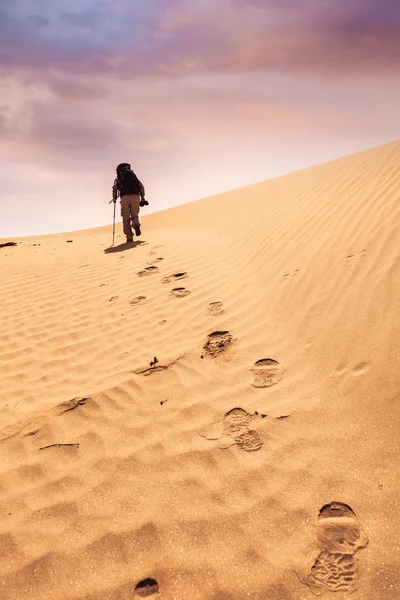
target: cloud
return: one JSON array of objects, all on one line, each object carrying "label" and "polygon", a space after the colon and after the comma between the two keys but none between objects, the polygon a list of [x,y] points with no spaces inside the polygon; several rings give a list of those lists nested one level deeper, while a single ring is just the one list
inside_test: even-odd
[{"label": "cloud", "polygon": [[74,28],[80,28],[85,29],[94,30],[101,25],[101,14],[92,9],[93,10],[85,10],[78,13],[68,12],[60,12],[58,16],[60,20],[64,22],[67,26],[71,26]]},{"label": "cloud", "polygon": [[40,15],[32,14],[34,15],[29,15],[28,20],[33,26],[39,28],[43,28],[49,26],[50,24],[49,20],[44,17]]},{"label": "cloud", "polygon": [[92,101],[107,98],[111,92],[107,88],[106,84],[92,78],[89,81],[87,77],[67,75],[52,73],[44,81],[45,86],[50,92],[59,97],[70,102],[81,103],[89,103]]},{"label": "cloud", "polygon": [[[70,80],[73,93],[69,93],[68,80],[59,79],[57,89],[31,85],[28,92],[18,83],[8,89],[9,101],[4,112],[0,111],[0,155],[2,159],[74,170],[97,169],[133,158],[151,173],[181,172],[183,160],[195,162],[233,151],[238,155],[267,147],[272,143],[282,145],[297,137],[325,137],[358,134],[371,128],[370,115],[374,112],[374,131],[396,132],[396,114],[400,88],[383,76],[372,81],[366,75],[344,85],[334,78],[321,87],[313,76],[296,75],[288,78],[283,75],[272,74],[267,76],[261,71],[254,73],[199,75],[177,81],[156,81],[134,84],[128,81],[119,82],[116,91],[114,83],[100,78]],[[93,91],[100,85],[101,94],[95,95]],[[385,89],[385,96],[379,95],[379,89]]]},{"label": "cloud", "polygon": [[68,3],[64,0],[43,5],[42,14],[31,15],[29,0],[21,0],[15,5],[4,5],[0,12],[0,34],[3,40],[0,61],[2,68],[21,73],[29,71],[39,77],[56,70],[68,76],[99,75],[112,79],[136,80],[146,78],[182,78],[201,73],[214,72],[247,72],[257,70],[279,70],[311,69],[320,73],[327,69],[349,72],[372,68],[398,69],[400,57],[400,6],[397,0],[380,0],[379,5],[373,0],[334,0],[323,2],[312,0],[229,0],[193,2],[185,0],[148,0],[144,3],[107,0],[91,0],[83,11],[76,0]]}]

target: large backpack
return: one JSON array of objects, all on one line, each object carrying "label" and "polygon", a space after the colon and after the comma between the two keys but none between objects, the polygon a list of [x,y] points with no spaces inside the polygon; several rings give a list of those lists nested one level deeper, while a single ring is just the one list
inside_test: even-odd
[{"label": "large backpack", "polygon": [[119,185],[120,193],[121,197],[125,195],[134,194],[140,194],[141,190],[140,184],[138,179],[134,172],[131,170],[129,165],[124,166],[117,168],[117,177]]}]

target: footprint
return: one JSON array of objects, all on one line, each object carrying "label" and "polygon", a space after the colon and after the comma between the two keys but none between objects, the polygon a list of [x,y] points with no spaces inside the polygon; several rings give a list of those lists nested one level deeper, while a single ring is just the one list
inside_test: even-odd
[{"label": "footprint", "polygon": [[130,301],[131,306],[132,305],[135,305],[143,302],[146,298],[145,296],[138,296],[134,298]]},{"label": "footprint", "polygon": [[165,260],[161,257],[157,258],[151,261],[147,261],[149,262],[146,264],[153,265],[154,265],[162,261],[163,260]]},{"label": "footprint", "polygon": [[159,589],[158,584],[156,580],[152,578],[146,578],[138,583],[135,588],[134,592],[136,597],[142,598],[152,596],[159,593]]},{"label": "footprint", "polygon": [[240,450],[241,449],[247,451],[258,451],[262,446],[262,442],[258,433],[254,430],[250,430],[249,427],[251,420],[251,415],[241,408],[234,408],[226,413],[223,420],[223,435],[231,438]]},{"label": "footprint", "polygon": [[214,302],[211,302],[208,306],[206,313],[207,314],[211,316],[217,316],[224,313],[223,304],[222,302],[218,301]]},{"label": "footprint", "polygon": [[185,297],[191,294],[191,292],[183,287],[178,287],[180,288],[174,288],[171,293],[173,295],[176,297],[180,298]]},{"label": "footprint", "polygon": [[252,384],[253,387],[261,388],[273,386],[280,382],[283,376],[285,370],[276,360],[268,358],[257,360],[250,372],[254,375],[254,380]]},{"label": "footprint", "polygon": [[150,266],[148,267],[147,267],[143,270],[137,273],[138,276],[141,277],[149,276],[154,274],[158,272],[159,270],[157,266]]},{"label": "footprint", "polygon": [[321,508],[318,519],[317,532],[317,538],[321,551],[310,570],[305,582],[314,594],[320,595],[326,591],[337,591],[352,592],[356,589],[357,573],[358,569],[355,554],[362,548],[366,547],[368,540],[353,510],[346,504],[339,502],[332,502]]},{"label": "footprint", "polygon": [[188,274],[185,272],[179,272],[181,273],[172,274],[161,279],[161,283],[165,284],[174,281],[184,279],[188,277]]},{"label": "footprint", "polygon": [[206,428],[205,435],[199,434],[207,439],[219,441],[219,448],[226,449],[235,445],[241,450],[248,452],[253,452],[258,450],[262,447],[263,443],[257,431],[248,429],[253,416],[242,408],[236,407],[225,414],[221,425],[221,421]]},{"label": "footprint", "polygon": [[203,347],[204,354],[211,356],[215,358],[216,357],[226,350],[229,345],[233,342],[233,338],[229,331],[214,331],[208,335],[207,341]]}]

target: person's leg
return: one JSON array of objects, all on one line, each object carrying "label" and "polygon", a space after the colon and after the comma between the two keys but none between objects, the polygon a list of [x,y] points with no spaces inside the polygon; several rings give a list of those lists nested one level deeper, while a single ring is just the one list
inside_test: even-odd
[{"label": "person's leg", "polygon": [[130,200],[130,196],[123,196],[121,199],[121,215],[123,223],[123,230],[128,242],[133,241],[133,233],[131,227],[131,217]]},{"label": "person's leg", "polygon": [[132,225],[134,229],[137,236],[141,236],[140,222],[139,222],[140,200],[140,195],[135,194],[129,196],[130,200],[130,210]]}]

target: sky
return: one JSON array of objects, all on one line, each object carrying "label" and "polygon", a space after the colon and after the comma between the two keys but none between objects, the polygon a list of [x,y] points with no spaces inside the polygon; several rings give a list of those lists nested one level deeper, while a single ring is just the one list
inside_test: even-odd
[{"label": "sky", "polygon": [[0,237],[44,234],[101,226],[112,222],[111,189],[117,163],[129,162],[145,186],[149,205],[144,214],[263,180],[400,138],[400,0],[34,0],[0,0]]}]

